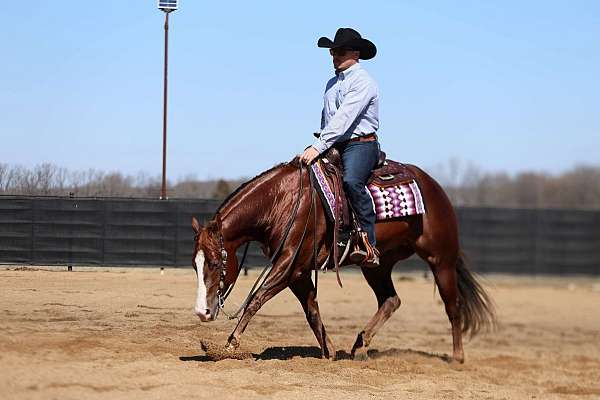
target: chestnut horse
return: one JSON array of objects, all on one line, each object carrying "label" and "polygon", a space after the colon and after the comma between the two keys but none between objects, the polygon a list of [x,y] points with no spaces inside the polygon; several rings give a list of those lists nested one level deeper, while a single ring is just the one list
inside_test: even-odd
[{"label": "chestnut horse", "polygon": [[[192,224],[196,233],[193,264],[197,274],[198,284],[195,312],[203,322],[215,319],[224,295],[238,279],[239,271],[236,249],[252,240],[262,244],[265,255],[272,258],[273,265],[260,287],[249,300],[234,330],[229,337],[226,347],[231,352],[239,346],[241,336],[251,319],[264,303],[286,288],[290,288],[303,307],[307,320],[315,335],[324,357],[335,358],[336,350],[322,322],[316,297],[317,290],[312,280],[312,270],[325,262],[332,244],[332,224],[327,223],[324,209],[311,187],[308,169],[296,160],[281,164],[246,182],[226,199],[218,209],[213,219],[204,227],[193,217]],[[476,334],[480,329],[496,324],[493,303],[475,277],[467,268],[459,244],[457,221],[452,205],[440,185],[417,166],[407,165],[416,177],[426,205],[426,214],[376,223],[377,247],[380,253],[380,266],[375,268],[361,268],[363,275],[374,292],[378,303],[378,310],[359,334],[351,351],[352,356],[364,357],[374,335],[399,307],[401,303],[390,276],[395,263],[415,253],[429,264],[451,325],[453,342],[453,361],[464,362],[462,333]]]}]

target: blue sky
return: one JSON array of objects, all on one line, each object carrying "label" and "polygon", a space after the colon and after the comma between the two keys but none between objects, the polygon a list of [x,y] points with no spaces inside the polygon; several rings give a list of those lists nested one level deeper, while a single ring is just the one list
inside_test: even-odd
[{"label": "blue sky", "polygon": [[[354,27],[378,46],[378,57],[363,63],[379,83],[381,93],[380,136],[383,147],[392,158],[429,168],[455,157],[487,170],[515,172],[529,170],[559,173],[581,163],[600,165],[600,1],[372,1],[318,2],[244,1],[216,2],[180,0],[180,10],[171,15],[168,176],[172,181],[191,175],[201,178],[252,176],[298,153],[313,140],[311,134],[319,125],[323,86],[332,73],[328,51],[315,47],[318,36],[332,37],[339,26]],[[154,0],[68,2],[68,9],[59,9],[56,1],[20,1],[16,9],[3,8],[0,35],[5,39],[0,67],[0,109],[1,133],[0,162],[31,166],[47,161],[72,169],[93,169],[160,175],[162,158],[162,97],[163,17]]]}]

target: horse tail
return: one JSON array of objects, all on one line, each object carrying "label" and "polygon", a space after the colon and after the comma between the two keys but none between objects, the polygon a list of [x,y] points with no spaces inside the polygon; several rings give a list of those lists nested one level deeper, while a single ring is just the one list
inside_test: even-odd
[{"label": "horse tail", "polygon": [[495,329],[497,325],[495,306],[493,301],[478,281],[476,275],[468,269],[464,253],[460,251],[456,266],[458,292],[459,296],[459,307],[461,316],[463,333],[468,333],[472,339],[479,331]]}]

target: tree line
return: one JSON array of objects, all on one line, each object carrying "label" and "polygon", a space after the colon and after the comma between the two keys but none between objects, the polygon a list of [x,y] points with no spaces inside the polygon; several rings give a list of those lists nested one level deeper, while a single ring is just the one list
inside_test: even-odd
[{"label": "tree line", "polygon": [[[78,171],[72,171],[47,162],[31,168],[0,163],[0,195],[49,196],[102,197],[153,198],[160,198],[161,178],[141,173],[134,175],[125,175],[119,172],[106,172],[93,169]],[[222,179],[208,180],[199,180],[190,176],[175,182],[167,182],[168,198],[204,198],[221,199],[225,197],[241,184],[244,180],[226,180]]]},{"label": "tree line", "polygon": [[442,185],[454,205],[465,206],[527,208],[558,208],[581,209],[600,209],[600,166],[588,165],[579,165],[559,174],[551,174],[544,172],[525,171],[514,174],[509,174],[505,172],[486,172],[473,164],[465,163],[454,158],[445,164],[437,166],[431,170],[432,174]]},{"label": "tree line", "polygon": [[[463,206],[513,207],[520,208],[569,208],[596,209],[600,208],[600,166],[580,165],[559,174],[552,174],[541,172],[522,172],[514,174],[485,171],[475,165],[455,159],[428,169],[428,171],[444,188],[454,205]],[[0,163],[0,195],[107,197],[159,198],[162,179],[142,173],[135,175],[125,175],[119,172],[106,172],[92,169],[84,171],[73,171],[48,163],[43,163],[31,168]],[[220,179],[208,180],[200,180],[191,175],[175,182],[168,182],[168,198],[202,198],[223,199],[247,179],[229,180]]]}]

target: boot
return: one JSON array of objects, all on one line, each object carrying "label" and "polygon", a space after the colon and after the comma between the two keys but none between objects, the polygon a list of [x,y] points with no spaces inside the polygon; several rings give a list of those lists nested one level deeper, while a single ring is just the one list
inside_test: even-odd
[{"label": "boot", "polygon": [[354,246],[348,258],[352,264],[359,265],[368,268],[373,268],[379,266],[379,253],[377,249],[370,244],[366,232],[360,231],[354,241]]},{"label": "boot", "polygon": [[379,256],[380,254],[378,250],[374,247],[371,246],[372,250],[372,253],[364,260],[362,264],[359,264],[363,267],[368,268],[375,268],[379,266],[380,264]]}]

